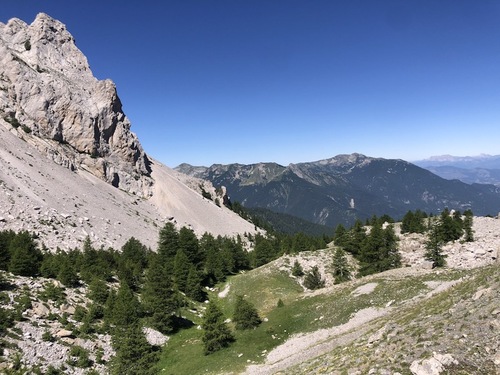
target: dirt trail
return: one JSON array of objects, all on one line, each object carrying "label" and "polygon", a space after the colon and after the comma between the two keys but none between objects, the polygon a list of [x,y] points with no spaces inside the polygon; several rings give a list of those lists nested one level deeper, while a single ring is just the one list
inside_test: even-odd
[{"label": "dirt trail", "polygon": [[331,351],[335,347],[341,345],[345,345],[351,342],[367,331],[370,327],[367,323],[385,315],[391,310],[390,308],[378,309],[380,308],[369,307],[355,313],[347,323],[327,329],[323,329],[310,333],[297,335],[293,336],[284,343],[273,350],[269,353],[264,364],[260,365],[253,365],[249,366],[244,374],[251,375],[263,375],[272,374],[284,370],[289,367],[316,357]]}]

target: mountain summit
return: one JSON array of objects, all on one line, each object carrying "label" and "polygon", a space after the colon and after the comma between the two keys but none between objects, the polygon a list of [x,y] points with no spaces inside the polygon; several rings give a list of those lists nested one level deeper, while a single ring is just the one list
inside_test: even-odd
[{"label": "mountain summit", "polygon": [[225,186],[230,193],[232,200],[241,202],[244,206],[265,208],[281,213],[294,215],[315,223],[334,226],[340,223],[351,224],[357,219],[367,219],[374,215],[380,216],[386,214],[396,218],[402,218],[407,211],[419,209],[431,213],[436,213],[445,208],[460,210],[472,209],[477,215],[496,214],[500,211],[500,189],[492,185],[470,185],[457,181],[448,181],[424,169],[403,160],[374,158],[359,154],[350,154],[317,161],[292,164],[286,167],[273,163],[263,163],[248,165],[233,164],[227,165],[213,165],[207,168],[190,166],[183,164],[176,168],[178,171],[209,180],[216,186]]},{"label": "mountain summit", "polygon": [[223,199],[210,183],[182,175],[154,160],[146,154],[135,134],[130,131],[131,124],[124,112],[114,84],[111,80],[99,80],[94,77],[84,54],[76,47],[74,39],[62,23],[41,12],[31,25],[15,18],[0,26],[0,229],[28,230],[36,233],[46,244],[65,248],[77,246],[88,236],[98,245],[120,247],[131,235],[151,246],[156,246],[159,228],[168,220],[190,227],[198,234],[231,235],[255,231],[254,226],[219,204]]},{"label": "mountain summit", "polygon": [[30,26],[18,19],[11,19],[6,25],[0,24],[0,45],[1,73],[0,110],[4,119],[14,125],[22,124],[24,130],[36,136],[30,139],[35,147],[57,163],[74,169],[85,169],[114,186],[146,198],[152,194],[152,185],[150,161],[136,137],[130,130],[130,122],[124,113],[113,82],[109,80],[99,81],[93,76],[86,58],[76,46],[73,38],[62,23],[41,12]]}]

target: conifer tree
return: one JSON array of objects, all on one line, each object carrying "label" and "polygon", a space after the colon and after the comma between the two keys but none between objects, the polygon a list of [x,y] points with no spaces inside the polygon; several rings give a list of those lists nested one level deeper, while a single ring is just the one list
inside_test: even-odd
[{"label": "conifer tree", "polygon": [[157,373],[154,367],[158,359],[158,354],[147,341],[139,323],[137,322],[125,327],[121,333],[113,336],[112,343],[116,353],[111,360],[110,367],[112,375],[153,375]]},{"label": "conifer tree", "polygon": [[202,239],[203,246],[206,257],[205,264],[205,273],[207,277],[209,284],[215,284],[215,283],[223,280],[225,276],[224,268],[225,268],[223,259],[222,258],[216,241],[211,234],[205,234]]},{"label": "conifer tree", "polygon": [[68,257],[62,257],[62,258],[57,277],[58,280],[67,287],[73,288],[79,286],[79,278],[73,264]]},{"label": "conifer tree", "polygon": [[393,268],[399,267],[401,263],[401,258],[397,246],[397,238],[392,225],[388,225],[386,229],[382,229],[382,225],[380,223],[373,226],[369,234],[366,239],[359,255],[360,265],[359,275],[367,275],[384,271]]},{"label": "conifer tree", "polygon": [[234,260],[232,251],[230,243],[221,239],[220,242],[221,247],[220,248],[220,253],[221,257],[224,267],[224,273],[227,275],[233,274],[236,270],[236,265]]},{"label": "conifer tree", "polygon": [[160,256],[161,262],[165,264],[168,268],[173,269],[173,260],[179,248],[179,234],[173,223],[167,222],[164,227],[160,231],[159,235],[158,250],[158,255]]},{"label": "conifer tree", "polygon": [[128,260],[137,265],[140,273],[147,267],[148,248],[135,238],[132,237],[123,245],[121,250],[120,261],[126,261]]},{"label": "conifer tree", "polygon": [[250,329],[257,327],[262,321],[258,314],[257,310],[251,303],[244,299],[244,296],[238,295],[236,299],[233,317],[233,321],[237,330],[241,330]]},{"label": "conifer tree", "polygon": [[114,308],[116,300],[116,296],[117,294],[115,290],[111,289],[106,300],[104,307],[104,324],[107,328],[108,327],[112,324],[113,324],[113,318]]},{"label": "conifer tree", "polygon": [[182,227],[179,232],[178,242],[179,246],[179,249],[183,250],[184,253],[187,257],[190,262],[195,265],[199,265],[203,260],[199,251],[199,242],[197,237],[192,229],[186,227]]},{"label": "conifer tree", "polygon": [[87,297],[95,303],[103,306],[105,305],[109,295],[109,289],[105,281],[97,278],[94,278],[89,285],[88,290]]},{"label": "conifer tree", "polygon": [[171,276],[164,264],[162,264],[160,255],[154,255],[151,259],[150,265],[146,275],[146,280],[142,294],[142,301],[146,316],[149,317],[151,325],[156,329],[164,333],[171,333],[175,328],[175,314],[179,306],[179,300],[177,292],[174,289]]},{"label": "conifer tree", "polygon": [[309,289],[313,290],[322,288],[325,286],[325,282],[321,277],[321,275],[317,266],[314,266],[311,271],[306,274],[304,280],[304,286]]},{"label": "conifer tree", "polygon": [[173,269],[175,284],[179,291],[186,292],[187,286],[187,281],[189,270],[192,264],[189,260],[185,253],[182,249],[179,249],[176,254],[174,261],[174,271]]},{"label": "conifer tree", "polygon": [[350,268],[348,264],[346,252],[340,247],[338,247],[335,252],[333,260],[333,273],[334,279],[336,284],[341,283],[350,279],[351,275]]},{"label": "conifer tree", "polygon": [[5,230],[7,231],[0,231],[0,269],[3,270],[7,270],[9,265],[10,259],[10,252],[9,247],[12,240],[16,235],[14,231],[10,230]]},{"label": "conifer tree", "polygon": [[252,254],[254,257],[254,267],[259,267],[266,264],[274,258],[274,250],[269,240],[260,235],[257,235],[255,241],[255,246]]},{"label": "conifer tree", "polygon": [[464,212],[463,228],[465,233],[465,241],[468,242],[473,242],[474,240],[474,232],[472,228],[473,222],[473,214],[471,210],[468,210]]},{"label": "conifer tree", "polygon": [[425,244],[426,250],[424,255],[425,259],[431,261],[433,264],[433,268],[438,267],[443,267],[446,263],[446,255],[443,254],[442,251],[443,242],[439,225],[434,225],[430,231],[428,239]]},{"label": "conifer tree", "polygon": [[358,256],[362,249],[366,240],[366,231],[361,221],[360,220],[356,220],[353,226],[349,231],[346,241],[343,247],[345,251],[350,252],[354,257]]},{"label": "conifer tree", "polygon": [[334,241],[335,245],[339,246],[344,247],[348,239],[348,233],[346,229],[343,224],[338,224],[335,229],[334,236]]},{"label": "conifer tree", "polygon": [[304,275],[304,272],[302,267],[298,260],[295,260],[291,272],[292,275],[296,277],[300,277]]},{"label": "conifer tree", "polygon": [[224,238],[223,241],[231,250],[235,268],[235,271],[240,270],[249,269],[250,265],[249,259],[247,251],[243,249],[243,244],[240,238],[236,240],[229,238]]},{"label": "conifer tree", "polygon": [[201,302],[205,300],[205,294],[202,288],[202,280],[199,274],[194,265],[191,265],[189,271],[187,279],[186,290],[186,295],[190,298],[196,301]]},{"label": "conifer tree", "polygon": [[119,329],[122,329],[138,322],[142,315],[142,311],[141,306],[136,296],[126,283],[121,283],[114,301],[112,315],[112,323],[116,325]]},{"label": "conifer tree", "polygon": [[26,231],[21,231],[10,241],[9,248],[10,257],[9,266],[9,271],[17,275],[26,276],[38,276],[42,259],[42,254],[36,245],[31,235]]},{"label": "conifer tree", "polygon": [[210,301],[204,315],[202,325],[203,333],[202,340],[204,348],[204,354],[207,355],[222,349],[230,345],[230,343],[234,341],[234,337],[226,323],[222,312],[214,301]]},{"label": "conifer tree", "polygon": [[439,234],[441,238],[444,243],[457,240],[462,236],[462,224],[461,219],[458,219],[451,216],[450,212],[446,207],[440,215],[438,229],[439,227],[440,234]]}]

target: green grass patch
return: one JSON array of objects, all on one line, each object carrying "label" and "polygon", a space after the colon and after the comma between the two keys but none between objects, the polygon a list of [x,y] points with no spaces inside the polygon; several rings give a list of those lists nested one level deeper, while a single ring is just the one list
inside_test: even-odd
[{"label": "green grass patch", "polygon": [[[331,328],[348,322],[356,312],[369,307],[377,307],[396,306],[419,295],[423,295],[431,290],[424,281],[445,281],[457,279],[463,275],[459,272],[447,272],[397,279],[377,277],[339,285],[322,293],[317,294],[305,293],[300,285],[286,271],[278,269],[271,264],[245,273],[233,276],[218,288],[223,291],[229,284],[229,291],[225,297],[217,300],[226,318],[232,318],[236,296],[242,295],[257,308],[259,315],[265,320],[256,329],[244,331],[235,331],[231,322],[229,325],[235,333],[236,340],[227,348],[207,356],[203,354],[202,331],[196,327],[202,319],[193,314],[187,318],[194,320],[195,326],[179,332],[172,336],[164,350],[159,366],[162,374],[202,374],[241,373],[248,364],[262,363],[268,352],[284,342],[292,335],[312,332],[324,328]],[[354,296],[352,291],[369,282],[378,284],[371,293]],[[280,298],[283,302],[283,307],[276,307]],[[217,298],[215,293],[210,298]]]}]

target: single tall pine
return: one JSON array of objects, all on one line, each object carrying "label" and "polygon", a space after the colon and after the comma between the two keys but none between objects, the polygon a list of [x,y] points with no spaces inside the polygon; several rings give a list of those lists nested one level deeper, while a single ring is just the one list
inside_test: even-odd
[{"label": "single tall pine", "polygon": [[223,314],[214,301],[210,301],[204,316],[202,325],[203,333],[202,339],[204,348],[204,354],[207,355],[222,349],[230,345],[230,343],[234,341],[234,337],[226,323]]}]

